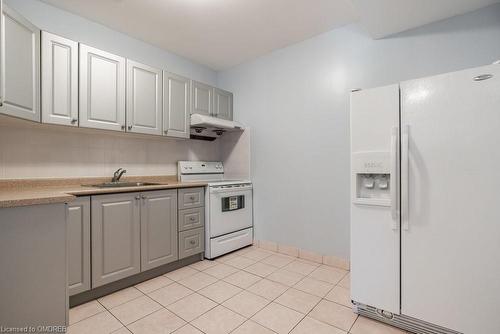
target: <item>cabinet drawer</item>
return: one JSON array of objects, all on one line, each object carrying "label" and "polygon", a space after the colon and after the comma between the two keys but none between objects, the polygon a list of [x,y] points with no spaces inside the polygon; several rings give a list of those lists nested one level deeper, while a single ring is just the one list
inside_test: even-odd
[{"label": "cabinet drawer", "polygon": [[178,190],[179,198],[178,204],[180,209],[186,209],[204,206],[204,187],[198,187],[196,188],[184,188]]},{"label": "cabinet drawer", "polygon": [[191,229],[193,230],[184,231],[179,233],[179,259],[185,258],[202,252],[204,251],[204,228]]},{"label": "cabinet drawer", "polygon": [[183,231],[203,227],[204,225],[204,207],[195,208],[189,209],[179,210],[179,218],[178,225],[179,231]]}]

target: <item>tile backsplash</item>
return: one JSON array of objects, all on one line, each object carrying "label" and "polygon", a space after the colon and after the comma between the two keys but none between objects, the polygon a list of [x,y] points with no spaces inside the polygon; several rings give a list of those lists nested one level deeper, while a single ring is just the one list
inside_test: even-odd
[{"label": "tile backsplash", "polygon": [[96,130],[60,127],[31,123],[4,118],[0,120],[0,178],[6,179],[15,178],[72,177],[93,176],[110,176],[119,166],[128,170],[127,175],[172,175],[177,173],[177,160],[218,160],[220,156],[219,149],[219,142],[206,142],[195,140],[181,140],[159,137],[142,136],[130,134],[118,134]]}]

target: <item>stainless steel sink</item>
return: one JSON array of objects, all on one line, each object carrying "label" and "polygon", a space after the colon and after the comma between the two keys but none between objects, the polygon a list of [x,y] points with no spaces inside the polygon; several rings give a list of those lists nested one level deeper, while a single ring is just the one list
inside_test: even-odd
[{"label": "stainless steel sink", "polygon": [[104,183],[98,184],[84,185],[82,186],[87,186],[101,188],[106,188],[125,187],[140,187],[145,186],[160,185],[159,183],[143,182],[106,182]]}]

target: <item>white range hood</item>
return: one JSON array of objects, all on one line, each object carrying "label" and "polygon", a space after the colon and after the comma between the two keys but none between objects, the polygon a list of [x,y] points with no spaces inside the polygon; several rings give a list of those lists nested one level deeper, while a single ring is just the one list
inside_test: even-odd
[{"label": "white range hood", "polygon": [[245,127],[240,123],[235,121],[231,121],[218,118],[210,116],[199,114],[191,114],[191,138],[198,139],[213,140],[221,136],[226,132],[237,131],[242,131]]}]

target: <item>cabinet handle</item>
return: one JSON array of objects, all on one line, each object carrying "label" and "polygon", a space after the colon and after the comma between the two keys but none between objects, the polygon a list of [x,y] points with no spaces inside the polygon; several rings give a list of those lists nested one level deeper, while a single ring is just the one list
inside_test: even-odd
[{"label": "cabinet handle", "polygon": [[146,199],[148,197],[145,195],[141,195],[142,200],[143,199]]},{"label": "cabinet handle", "polygon": [[132,125],[129,125],[128,128],[128,130],[132,130]]},{"label": "cabinet handle", "polygon": [[121,129],[124,130],[125,130],[125,125],[121,125]]},{"label": "cabinet handle", "polygon": [[75,124],[78,120],[74,118],[71,120],[71,124]]},{"label": "cabinet handle", "polygon": [[195,243],[195,240],[190,240],[190,244],[193,245],[195,245],[196,241]]},{"label": "cabinet handle", "polygon": [[195,196],[191,196],[188,198],[192,201],[196,200],[195,199]]},{"label": "cabinet handle", "polygon": [[190,219],[191,221],[195,221],[196,220],[195,217],[191,217]]},{"label": "cabinet handle", "polygon": [[141,197],[139,196],[135,196],[136,201],[137,200],[140,200]]}]

